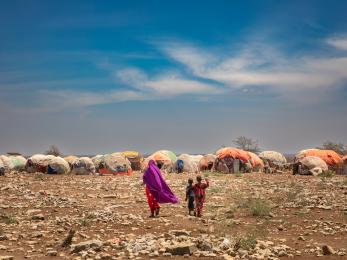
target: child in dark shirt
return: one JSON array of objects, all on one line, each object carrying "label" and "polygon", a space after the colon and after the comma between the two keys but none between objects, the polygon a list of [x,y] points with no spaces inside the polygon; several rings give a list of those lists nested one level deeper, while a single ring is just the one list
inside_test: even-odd
[{"label": "child in dark shirt", "polygon": [[194,204],[195,196],[193,184],[193,179],[189,178],[191,179],[188,179],[188,186],[186,188],[186,196],[185,201],[188,201],[188,211],[189,215],[192,215],[192,211],[194,216],[195,216],[195,208]]}]

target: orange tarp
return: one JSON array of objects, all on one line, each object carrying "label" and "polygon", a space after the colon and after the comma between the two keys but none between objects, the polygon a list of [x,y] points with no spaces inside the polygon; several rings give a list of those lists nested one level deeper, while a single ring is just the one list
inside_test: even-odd
[{"label": "orange tarp", "polygon": [[258,167],[256,166],[264,167],[264,163],[263,162],[259,157],[259,156],[254,153],[250,152],[247,153],[251,156],[251,162],[253,167]]},{"label": "orange tarp", "polygon": [[304,154],[305,157],[309,156],[313,156],[318,157],[325,161],[329,166],[333,166],[339,164],[340,164],[343,162],[341,156],[334,151],[330,150],[311,149],[308,150],[304,152]]},{"label": "orange tarp", "polygon": [[237,148],[228,147],[218,150],[216,154],[218,158],[222,159],[227,157],[231,157],[235,159],[238,159],[245,163],[251,159],[251,157],[249,153]]}]

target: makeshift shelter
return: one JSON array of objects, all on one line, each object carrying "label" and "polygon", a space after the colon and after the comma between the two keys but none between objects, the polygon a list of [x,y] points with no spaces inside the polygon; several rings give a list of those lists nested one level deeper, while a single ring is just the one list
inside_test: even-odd
[{"label": "makeshift shelter", "polygon": [[144,166],[141,168],[145,169],[148,165],[148,163],[150,160],[154,160],[160,167],[162,169],[168,172],[172,172],[174,169],[177,159],[176,155],[172,152],[167,150],[161,150],[154,153],[145,159],[142,165]]},{"label": "makeshift shelter", "polygon": [[48,162],[47,169],[47,173],[50,174],[66,174],[70,172],[70,166],[68,162],[64,159],[61,157],[54,157]]},{"label": "makeshift shelter", "polygon": [[38,172],[45,173],[47,172],[47,168],[48,164],[55,156],[51,155],[35,154],[28,159],[25,167],[26,171],[30,173]]},{"label": "makeshift shelter", "polygon": [[27,161],[26,158],[20,155],[10,155],[12,156],[7,157],[11,160],[13,168],[12,169],[17,171],[21,171],[25,170],[25,166]]},{"label": "makeshift shelter", "polygon": [[71,173],[73,174],[80,175],[86,175],[93,174],[96,172],[95,167],[93,162],[90,158],[86,157],[81,157],[73,161]]},{"label": "makeshift shelter", "polygon": [[253,171],[262,171],[264,167],[264,163],[260,157],[254,153],[252,152],[248,152],[248,154],[249,154],[251,158],[250,161]]},{"label": "makeshift shelter", "polygon": [[287,161],[284,155],[278,152],[274,151],[264,151],[259,154],[259,156],[262,160],[266,160],[270,161],[274,163],[282,164],[286,164],[287,162]]},{"label": "makeshift shelter", "polygon": [[297,161],[304,157],[311,156],[319,157],[320,158],[326,162],[328,166],[333,167],[337,167],[343,163],[342,157],[334,151],[332,150],[311,149],[306,149],[308,150],[303,150],[298,153],[295,157],[295,161]]},{"label": "makeshift shelter", "polygon": [[328,166],[325,161],[318,157],[312,156],[308,156],[300,159],[294,164],[293,170],[293,174],[309,175],[313,175],[316,176],[320,174],[328,171]]},{"label": "makeshift shelter", "polygon": [[72,162],[73,164],[74,160],[78,159],[78,157],[73,155],[69,155],[69,156],[64,157],[64,160],[68,162],[69,166],[72,167]]},{"label": "makeshift shelter", "polygon": [[226,173],[230,173],[245,172],[250,170],[250,163],[251,157],[247,152],[237,148],[230,147],[226,147],[217,151],[216,154],[217,158],[215,162],[215,169],[218,171]]},{"label": "makeshift shelter", "polygon": [[3,174],[7,172],[10,172],[14,167],[12,161],[8,156],[2,155],[0,156],[0,160],[2,171],[1,169],[2,173]]},{"label": "makeshift shelter", "polygon": [[199,167],[197,159],[199,158],[192,155],[186,154],[181,154],[181,155],[177,157],[177,159],[175,163],[175,169],[177,172],[178,168],[178,162],[182,162],[183,164],[183,172],[195,173],[199,172]]},{"label": "makeshift shelter", "polygon": [[342,157],[343,165],[342,163],[341,174],[346,175],[347,175],[347,155],[346,155]]},{"label": "makeshift shelter", "polygon": [[200,171],[212,171],[214,168],[215,161],[217,157],[216,155],[212,154],[205,154],[199,161],[198,166]]},{"label": "makeshift shelter", "polygon": [[104,161],[100,163],[99,168],[99,173],[103,175],[107,174],[120,175],[118,174],[125,175],[123,174],[130,175],[132,172],[132,170],[130,161],[120,153],[111,153],[113,154],[109,154],[104,157]]},{"label": "makeshift shelter", "polygon": [[95,166],[97,172],[99,171],[100,163],[101,165],[102,161],[103,163],[106,155],[102,155],[100,154],[98,155],[97,155],[91,158],[91,159]]},{"label": "makeshift shelter", "polygon": [[132,170],[137,171],[141,170],[141,166],[144,159],[142,154],[140,152],[134,151],[123,151],[125,152],[120,153],[130,161]]}]

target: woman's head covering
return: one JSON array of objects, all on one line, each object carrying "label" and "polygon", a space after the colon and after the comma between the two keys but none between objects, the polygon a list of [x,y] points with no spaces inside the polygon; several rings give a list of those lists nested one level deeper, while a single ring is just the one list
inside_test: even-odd
[{"label": "woman's head covering", "polygon": [[157,201],[159,203],[172,203],[174,204],[179,202],[177,198],[166,183],[161,174],[160,170],[157,166],[154,160],[150,160],[148,165],[148,169],[145,172],[143,176],[143,180],[154,197]]}]

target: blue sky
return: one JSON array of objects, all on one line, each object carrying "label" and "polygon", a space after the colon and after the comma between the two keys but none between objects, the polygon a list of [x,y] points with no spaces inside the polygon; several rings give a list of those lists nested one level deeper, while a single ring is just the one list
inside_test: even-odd
[{"label": "blue sky", "polygon": [[64,153],[91,154],[133,149],[147,153],[164,148],[178,152],[199,153],[213,152],[222,145],[232,145],[232,140],[242,134],[258,140],[262,148],[290,152],[318,145],[327,140],[347,142],[346,130],[347,66],[347,18],[345,14],[347,2],[342,1],[122,1],[0,1],[0,121],[0,152],[17,151],[27,154],[42,152],[51,144],[57,144]]}]

